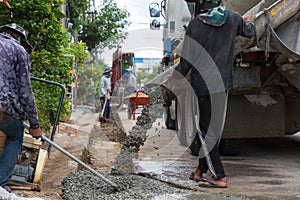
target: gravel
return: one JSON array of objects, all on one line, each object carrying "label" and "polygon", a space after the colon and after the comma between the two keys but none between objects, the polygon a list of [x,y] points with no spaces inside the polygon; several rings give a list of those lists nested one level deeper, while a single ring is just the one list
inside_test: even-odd
[{"label": "gravel", "polygon": [[155,180],[136,175],[122,174],[123,175],[113,174],[105,174],[105,177],[112,181],[118,186],[119,190],[117,191],[112,187],[106,184],[98,178],[88,172],[82,171],[78,171],[68,175],[63,182],[63,192],[62,199],[68,200],[70,199],[74,200],[89,199],[127,199],[140,199],[140,200],[153,198],[158,195],[163,194],[184,193],[184,190],[181,190]]},{"label": "gravel", "polygon": [[65,200],[132,200],[196,200],[200,199],[213,200],[217,199],[220,200],[226,199],[227,200],[242,200],[247,198],[220,194],[210,194],[199,191],[188,190],[175,187],[167,183],[137,175],[129,174],[113,174],[107,173],[103,175],[116,184],[119,189],[117,190],[106,184],[97,177],[86,171],[79,171],[69,174],[63,181],[63,190],[62,199]]}]

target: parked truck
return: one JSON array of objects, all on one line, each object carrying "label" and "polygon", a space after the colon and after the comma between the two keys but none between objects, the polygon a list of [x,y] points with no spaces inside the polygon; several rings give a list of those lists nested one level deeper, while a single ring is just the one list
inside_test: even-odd
[{"label": "parked truck", "polygon": [[[223,1],[227,9],[234,10],[243,15],[256,15],[256,37],[252,39],[237,38],[235,50],[235,60],[233,68],[233,74],[234,88],[229,93],[226,118],[222,137],[219,147],[221,154],[235,154],[239,152],[240,143],[243,139],[250,138],[282,137],[288,134],[296,134],[300,128],[300,54],[300,34],[299,29],[300,25],[299,0],[250,0],[246,2],[241,0],[228,0]],[[166,127],[177,129],[177,135],[182,145],[188,146],[193,154],[198,154],[199,142],[195,137],[196,127],[194,122],[195,108],[197,100],[187,90],[178,95],[174,96],[174,83],[168,74],[172,73],[175,67],[171,61],[170,68],[150,82],[160,84],[165,98],[166,106]],[[194,15],[195,3],[182,0],[164,0],[161,4],[151,3],[148,8],[158,10],[165,18],[163,38],[165,55],[171,56],[175,53],[179,55],[186,27]]]}]

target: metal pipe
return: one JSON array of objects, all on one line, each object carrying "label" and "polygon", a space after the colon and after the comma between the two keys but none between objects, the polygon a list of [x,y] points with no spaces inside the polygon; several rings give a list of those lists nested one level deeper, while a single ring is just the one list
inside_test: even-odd
[{"label": "metal pipe", "polygon": [[102,175],[80,160],[71,154],[55,143],[49,139],[44,135],[42,135],[41,139],[47,142],[53,146],[58,150],[70,158],[75,161],[83,167],[89,171],[93,174],[101,179],[106,183],[114,187],[114,188],[118,188],[116,184],[112,182],[108,179],[106,178]]},{"label": "metal pipe", "polygon": [[[53,146],[58,150],[76,162],[89,171],[93,174],[98,177],[106,183],[110,185],[116,189],[118,188],[116,184],[112,182],[96,171],[89,166],[87,165],[79,159],[77,158],[73,155],[55,143],[49,139],[43,134],[41,137],[42,140],[45,141]],[[26,124],[24,124],[24,127],[28,129],[29,129],[29,126]]]},{"label": "metal pipe", "polygon": [[[60,97],[59,106],[58,106],[56,115],[55,120],[52,131],[50,138],[53,142],[54,141],[54,137],[56,130],[57,125],[59,120],[60,113],[63,101],[65,92],[65,88],[62,84],[55,82],[47,80],[45,80],[35,77],[31,77],[32,80],[36,80],[37,81],[42,82],[53,85],[60,87],[62,90]],[[49,145],[47,152],[48,150],[48,157],[50,157],[51,145]]]}]

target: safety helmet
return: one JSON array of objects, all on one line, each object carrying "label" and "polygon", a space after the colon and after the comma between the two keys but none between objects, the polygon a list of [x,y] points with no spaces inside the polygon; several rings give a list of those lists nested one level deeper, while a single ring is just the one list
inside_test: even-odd
[{"label": "safety helmet", "polygon": [[208,12],[212,10],[213,9],[219,9],[217,8],[221,6],[225,7],[223,5],[223,1],[221,0],[185,0],[186,2],[190,2],[195,3],[195,11],[194,9],[195,13],[194,14],[195,16],[199,14],[199,13]]},{"label": "safety helmet", "polygon": [[110,67],[106,67],[103,73],[104,74],[108,74],[112,71]]},{"label": "safety helmet", "polygon": [[[1,26],[0,27],[0,33],[4,32],[5,33],[9,34],[10,38],[11,37],[23,46],[29,53],[31,52],[33,48],[30,44],[27,39],[27,33],[20,25],[13,23],[9,24],[8,24]],[[15,33],[16,34],[20,37],[19,38],[14,35]],[[14,33],[14,34],[9,33],[11,32]]]}]

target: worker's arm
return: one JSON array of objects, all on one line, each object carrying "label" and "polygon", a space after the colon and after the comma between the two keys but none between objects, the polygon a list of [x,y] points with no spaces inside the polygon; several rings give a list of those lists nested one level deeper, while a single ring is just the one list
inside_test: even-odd
[{"label": "worker's arm", "polygon": [[18,63],[16,68],[17,78],[19,90],[19,100],[22,108],[25,112],[26,117],[30,123],[30,127],[29,132],[33,137],[37,138],[41,137],[42,133],[40,127],[37,110],[35,101],[32,89],[30,77],[30,65],[29,56],[25,50],[24,51],[20,51],[18,57]]},{"label": "worker's arm", "polygon": [[244,37],[251,38],[255,36],[256,29],[255,26],[254,21],[255,23],[256,17],[254,16],[247,16],[241,17],[239,14],[238,17],[239,23],[238,30],[237,34]]},{"label": "worker's arm", "polygon": [[178,79],[182,78],[186,76],[190,70],[192,66],[191,63],[186,60],[186,59],[190,53],[190,52],[194,49],[190,47],[191,39],[190,40],[191,31],[190,26],[188,26],[183,43],[183,47],[182,48],[180,61],[177,66],[176,66],[174,71],[172,75],[173,75],[173,77]]},{"label": "worker's arm", "polygon": [[100,84],[100,97],[104,96],[105,94],[106,96],[105,82],[104,76],[102,79],[101,77]]}]

